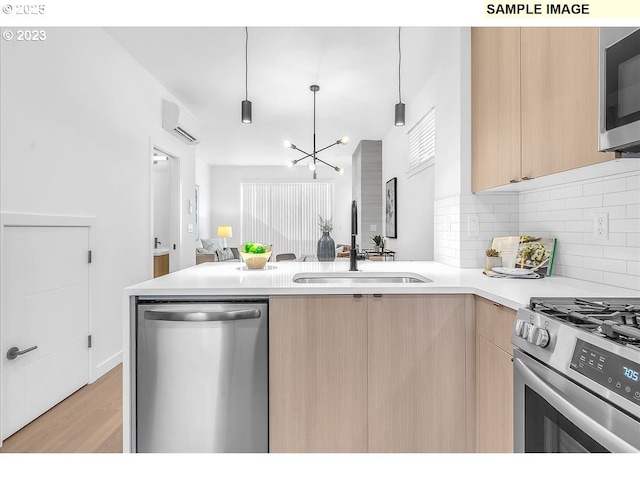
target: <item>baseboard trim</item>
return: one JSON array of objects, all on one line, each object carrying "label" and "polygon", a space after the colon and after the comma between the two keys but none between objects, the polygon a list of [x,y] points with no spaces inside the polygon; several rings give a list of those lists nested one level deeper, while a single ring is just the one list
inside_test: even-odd
[{"label": "baseboard trim", "polygon": [[122,362],[122,350],[98,365],[92,372],[91,378],[89,379],[89,383],[93,383],[101,377],[107,373]]}]

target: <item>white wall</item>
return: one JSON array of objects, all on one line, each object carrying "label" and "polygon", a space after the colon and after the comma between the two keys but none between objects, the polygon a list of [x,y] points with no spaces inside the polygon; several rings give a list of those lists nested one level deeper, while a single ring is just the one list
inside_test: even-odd
[{"label": "white wall", "polygon": [[[407,102],[405,127],[392,127],[382,140],[383,182],[383,211],[385,213],[386,182],[397,176],[396,204],[397,218],[397,238],[388,238],[386,247],[396,252],[396,260],[433,260],[434,191],[435,168],[432,166],[409,177],[406,174],[408,163],[408,131],[435,105],[438,125],[436,133],[436,163],[441,159],[439,145],[446,134],[446,129],[441,127],[438,120],[439,110],[447,107],[437,100],[436,82],[433,77],[421,90],[416,97]],[[383,226],[385,225],[383,212]]]},{"label": "white wall", "polygon": [[211,238],[217,234],[217,224],[214,229],[212,226],[212,196],[211,181],[212,177],[211,172],[212,166],[197,158],[196,161],[196,183],[199,187],[199,192],[200,202],[199,206],[200,238]]},{"label": "white wall", "polygon": [[[398,179],[397,192],[398,200],[397,239],[388,239],[389,248],[398,252],[396,259],[409,260],[433,260],[437,245],[444,248],[460,240],[456,238],[440,238],[434,230],[434,201],[458,196],[463,192],[470,191],[470,28],[439,28],[437,45],[429,45],[424,48],[437,48],[435,74],[414,98],[407,100],[407,115],[405,127],[392,127],[383,138],[383,183],[394,177]],[[405,175],[408,155],[407,131],[435,105],[436,109],[436,156],[435,165],[409,178]],[[443,257],[435,258],[443,262]]]},{"label": "white wall", "polygon": [[[195,148],[187,146],[161,128],[161,98],[176,100],[101,28],[47,28],[47,42],[2,42],[1,95],[1,210],[7,212],[95,216],[91,237],[94,262],[91,267],[91,331],[93,338],[91,377],[95,379],[120,361],[122,344],[123,287],[151,278],[153,234],[151,230],[151,145],[156,144],[180,158],[183,206],[194,199],[195,169]],[[182,246],[180,256],[183,267],[195,264],[194,235],[188,233],[186,227],[195,218],[181,206]]]},{"label": "white wall", "polygon": [[[232,226],[234,238],[228,240],[228,246],[238,246],[241,242],[241,181],[270,180],[311,180],[311,172],[304,166],[289,168],[284,166],[242,167],[214,166],[211,169],[211,216],[212,234],[216,234],[218,225],[228,225]],[[327,167],[319,166],[317,171],[319,180],[330,180],[334,182],[334,211],[333,218],[334,228],[331,235],[336,243],[350,243],[350,213],[352,192],[350,167],[346,167],[346,173],[342,175],[333,174],[332,170]]]}]

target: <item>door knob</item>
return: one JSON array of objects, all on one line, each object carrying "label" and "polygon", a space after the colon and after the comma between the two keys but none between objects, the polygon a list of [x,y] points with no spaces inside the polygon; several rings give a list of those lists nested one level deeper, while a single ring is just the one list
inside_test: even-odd
[{"label": "door knob", "polygon": [[31,351],[37,349],[37,346],[33,346],[21,351],[20,351],[18,347],[12,347],[8,350],[6,355],[9,360],[12,360],[16,358],[20,355],[22,355]]}]

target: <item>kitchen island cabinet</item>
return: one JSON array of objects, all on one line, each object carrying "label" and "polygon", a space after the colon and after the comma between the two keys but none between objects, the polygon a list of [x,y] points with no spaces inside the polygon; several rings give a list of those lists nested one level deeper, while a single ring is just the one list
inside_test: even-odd
[{"label": "kitchen island cabinet", "polygon": [[287,296],[270,298],[269,353],[269,400],[270,452],[367,452],[367,340],[366,297],[347,295],[330,295],[326,296]]},{"label": "kitchen island cabinet", "polygon": [[[466,451],[476,451],[476,365],[475,343],[480,342],[474,329],[473,296],[485,299],[490,309],[503,310],[501,337],[491,333],[496,315],[484,315],[477,304],[477,328],[494,353],[510,357],[509,332],[517,309],[528,304],[530,297],[581,296],[638,297],[639,291],[555,276],[532,281],[486,277],[480,269],[461,269],[433,262],[359,262],[359,268],[365,275],[416,274],[433,280],[426,283],[305,283],[294,282],[296,274],[345,274],[349,262],[280,262],[265,271],[244,270],[231,262],[208,262],[128,287],[124,292],[123,339],[123,451],[136,451],[136,316],[138,301],[147,299],[203,301],[269,299],[270,345],[270,451],[396,451],[400,450],[463,451],[464,440],[453,440],[441,431],[452,428],[459,433],[461,421],[466,422]],[[501,407],[510,408],[510,400],[503,400],[511,389],[497,384],[485,375],[496,363],[481,348],[477,357],[491,367],[479,367],[480,390],[502,392]],[[480,445],[485,435],[503,438],[511,429],[504,427],[494,434],[497,421],[478,418]],[[495,402],[482,393],[478,415],[500,415],[508,420],[511,414],[495,408]],[[443,437],[444,445],[420,437],[432,429]],[[449,319],[457,337],[443,335],[445,319]],[[383,404],[385,398],[400,408],[414,408],[401,414]],[[509,357],[502,364],[503,372],[512,371]],[[434,383],[438,388],[426,389],[424,379]],[[464,347],[460,336],[464,317]],[[392,418],[400,419],[403,425],[393,425]],[[464,364],[464,390],[460,382]],[[456,396],[465,397],[463,408]],[[508,373],[501,373],[498,378],[509,379]],[[459,304],[464,301],[464,315]]]},{"label": "kitchen island cabinet", "polygon": [[516,312],[499,304],[476,296],[475,303],[476,331],[476,376],[477,394],[476,401],[477,407],[476,420],[476,451],[480,453],[504,453],[513,452],[513,370],[512,359],[513,351],[510,339]]},{"label": "kitchen island cabinet", "polygon": [[470,446],[473,419],[468,413],[473,410],[473,356],[466,353],[473,339],[472,297],[468,295],[332,295],[274,297],[270,298],[270,452],[460,452],[473,451]]},{"label": "kitchen island cabinet", "polygon": [[467,433],[473,429],[473,419],[466,414],[473,397],[473,363],[467,363],[469,342],[473,337],[472,297],[467,295],[385,295],[369,298],[368,333],[369,371],[368,391],[369,421],[369,452],[414,452],[435,453],[472,451]]}]

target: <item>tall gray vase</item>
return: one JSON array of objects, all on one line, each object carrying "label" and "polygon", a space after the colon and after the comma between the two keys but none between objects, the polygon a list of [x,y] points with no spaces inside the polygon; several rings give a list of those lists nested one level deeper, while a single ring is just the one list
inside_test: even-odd
[{"label": "tall gray vase", "polygon": [[323,232],[322,237],[318,240],[317,253],[317,257],[318,261],[335,261],[335,243],[333,239],[329,236],[329,232]]}]

